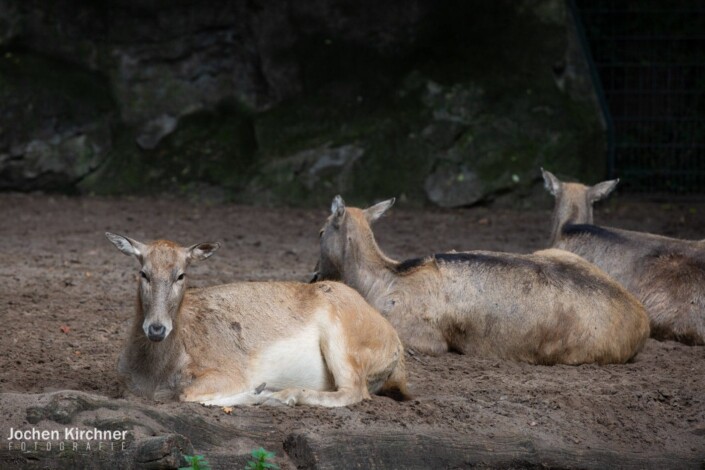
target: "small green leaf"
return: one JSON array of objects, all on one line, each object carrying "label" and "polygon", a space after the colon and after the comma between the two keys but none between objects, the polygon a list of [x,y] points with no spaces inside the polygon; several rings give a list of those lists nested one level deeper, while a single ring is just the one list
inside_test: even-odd
[{"label": "small green leaf", "polygon": [[196,455],[192,456],[188,455],[184,455],[183,457],[189,465],[188,467],[180,467],[179,470],[211,470],[211,467],[202,455]]},{"label": "small green leaf", "polygon": [[251,452],[252,457],[257,460],[252,461],[248,461],[246,465],[245,470],[262,470],[269,469],[278,470],[281,468],[274,463],[267,461],[275,457],[275,453],[266,451],[264,448],[260,447],[261,448],[255,449]]}]

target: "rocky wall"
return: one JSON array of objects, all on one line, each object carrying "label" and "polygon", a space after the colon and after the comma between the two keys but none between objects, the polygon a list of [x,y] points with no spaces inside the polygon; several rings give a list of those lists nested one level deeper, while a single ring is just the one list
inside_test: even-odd
[{"label": "rocky wall", "polygon": [[0,7],[0,189],[104,193],[161,192],[262,204],[321,204],[340,192],[354,203],[395,196],[411,203],[452,207],[468,205],[506,195],[516,199],[532,193],[540,165],[590,181],[601,177],[605,167],[603,130],[581,54],[564,0],[482,1],[425,0],[376,2],[365,0],[268,1],[118,0],[95,2],[80,0],[5,0]]}]

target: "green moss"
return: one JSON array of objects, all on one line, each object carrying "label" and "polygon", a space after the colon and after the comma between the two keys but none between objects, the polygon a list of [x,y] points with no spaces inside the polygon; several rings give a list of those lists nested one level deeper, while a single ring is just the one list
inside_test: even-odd
[{"label": "green moss", "polygon": [[[383,99],[371,100],[365,95],[352,96],[342,103],[333,99],[323,92],[283,103],[274,109],[256,117],[255,126],[259,146],[258,156],[264,164],[253,185],[255,194],[267,193],[266,202],[273,204],[315,205],[326,204],[341,189],[336,182],[337,174],[323,175],[313,189],[307,188],[297,174],[304,170],[293,155],[306,150],[327,146],[332,148],[352,144],[365,150],[363,156],[354,163],[346,178],[347,184],[352,190],[348,196],[351,203],[368,201],[382,194],[397,195],[416,190],[416,196],[420,196],[423,167],[430,161],[419,147],[419,139],[414,140],[414,135],[429,116],[417,96],[402,96],[390,89]],[[258,196],[243,196],[244,201],[257,202]]]},{"label": "green moss", "polygon": [[[362,204],[384,197],[405,195],[411,203],[421,204],[425,202],[424,183],[428,175],[439,168],[474,172],[489,192],[529,187],[536,179],[540,165],[587,180],[604,170],[603,138],[595,108],[572,100],[557,88],[552,75],[553,63],[565,56],[565,26],[561,23],[563,4],[560,0],[472,2],[449,0],[432,9],[414,46],[403,52],[384,51],[318,35],[301,37],[275,60],[297,64],[304,89],[300,94],[259,114],[236,105],[181,118],[177,129],[152,150],[142,150],[134,143],[138,131],[128,126],[151,117],[155,105],[175,115],[189,106],[188,91],[166,65],[162,70],[151,70],[159,78],[119,92],[126,124],[116,132],[108,163],[81,184],[84,190],[105,193],[173,191],[187,195],[204,186],[223,188],[228,198],[247,202],[302,205],[324,205],[340,190],[351,203]],[[306,174],[326,149],[349,145],[362,149],[365,153],[348,167],[317,172],[314,183]],[[8,76],[0,69],[0,96]],[[78,89],[67,85],[66,96],[74,96]],[[105,91],[93,90],[90,102]]]},{"label": "green moss", "polygon": [[[256,136],[260,145],[258,156],[266,162],[286,158],[305,150],[329,144],[333,147],[352,143],[365,149],[365,155],[355,164],[348,179],[348,200],[366,202],[383,197],[404,195],[416,204],[425,201],[423,187],[426,176],[440,165],[468,168],[480,177],[488,191],[531,186],[541,165],[579,175],[604,166],[601,134],[595,108],[574,102],[557,88],[552,76],[552,64],[565,53],[565,32],[560,1],[547,0],[534,9],[509,1],[475,3],[446,1],[427,21],[428,30],[423,42],[431,46],[409,57],[388,58],[380,65],[380,55],[368,50],[358,50],[321,38],[310,38],[306,44],[309,54],[303,74],[311,85],[304,95],[255,117]],[[272,172],[259,173],[257,187],[266,189],[272,203],[322,204],[339,188],[335,181],[322,179],[317,187],[307,190],[296,177],[296,169],[285,165]],[[434,82],[439,94],[431,96],[429,89]],[[350,64],[370,66],[352,69]]]},{"label": "green moss", "polygon": [[176,130],[168,136],[153,150],[142,150],[135,142],[136,129],[124,128],[117,133],[114,145],[106,165],[94,174],[81,183],[82,190],[101,194],[120,193],[154,193],[164,191],[188,194],[202,185],[222,187],[226,194],[233,194],[242,188],[251,175],[256,147],[251,118],[236,107],[222,107],[216,111],[195,113],[181,119]]}]

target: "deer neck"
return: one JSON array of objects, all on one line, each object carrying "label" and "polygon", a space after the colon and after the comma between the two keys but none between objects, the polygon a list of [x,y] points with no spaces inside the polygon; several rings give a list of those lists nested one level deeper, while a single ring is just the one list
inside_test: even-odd
[{"label": "deer neck", "polygon": [[554,246],[561,238],[563,230],[566,225],[577,224],[593,224],[593,219],[592,206],[586,201],[578,201],[573,198],[568,198],[562,195],[557,198],[552,217],[551,227],[550,246]]},{"label": "deer neck", "polygon": [[357,290],[368,302],[379,309],[378,303],[388,291],[393,281],[393,277],[391,269],[396,263],[382,253],[371,232],[356,234],[348,238],[342,274],[342,281]]},{"label": "deer neck", "polygon": [[159,342],[154,342],[148,339],[143,330],[144,314],[141,301],[138,294],[137,310],[126,352],[128,365],[131,373],[136,373],[143,376],[153,377],[158,382],[165,381],[171,376],[180,372],[180,368],[183,367],[183,358],[185,350],[180,333],[180,326],[178,322],[178,316],[175,320],[170,334],[163,340]]}]

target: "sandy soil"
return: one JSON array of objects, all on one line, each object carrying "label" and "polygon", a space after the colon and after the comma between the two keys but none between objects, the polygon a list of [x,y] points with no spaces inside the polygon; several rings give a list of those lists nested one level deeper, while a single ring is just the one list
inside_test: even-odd
[{"label": "sandy soil", "polygon": [[[122,341],[132,317],[137,263],[114,249],[102,234],[107,230],[144,240],[166,237],[184,244],[218,240],[224,245],[212,259],[191,268],[191,286],[203,286],[239,280],[306,280],[317,259],[317,232],[327,215],[326,210],[273,209],[223,205],[206,206],[177,200],[137,198],[74,198],[40,195],[0,194],[0,316],[4,330],[0,336],[0,392],[43,392],[71,389],[119,397],[115,367]],[[698,457],[705,447],[705,348],[651,340],[632,364],[608,366],[535,366],[455,355],[408,358],[411,388],[416,399],[401,404],[381,396],[357,405],[335,410],[309,408],[259,408],[243,412],[271,426],[270,446],[295,429],[363,430],[372,427],[394,433],[402,430],[490,438],[516,434],[560,448]],[[550,213],[548,195],[545,210],[521,211],[480,208],[452,211],[395,209],[377,225],[378,243],[391,257],[401,259],[450,250],[483,249],[526,252],[545,247]],[[705,238],[705,203],[660,204],[622,200],[597,208],[597,223],[687,238]],[[208,422],[238,420],[239,410],[227,416],[222,411],[191,404],[162,404],[165,410],[185,407]],[[291,465],[281,447],[274,446],[283,467]],[[208,448],[196,450],[208,456]]]}]

